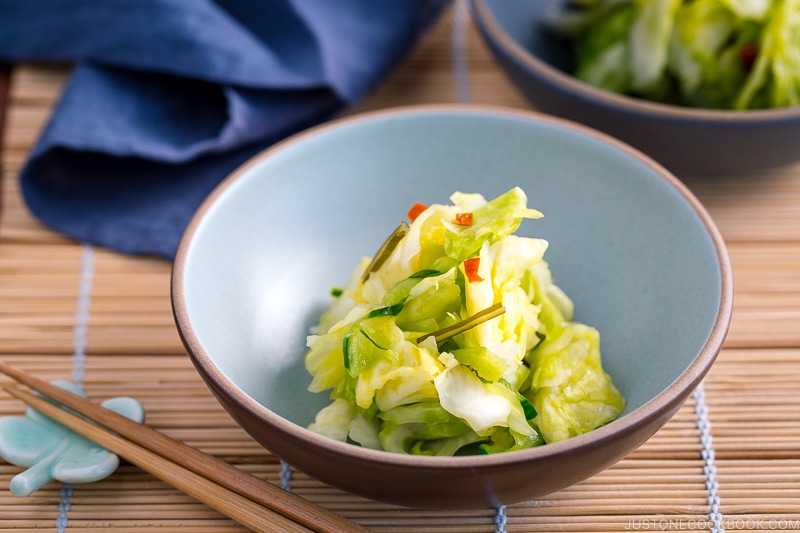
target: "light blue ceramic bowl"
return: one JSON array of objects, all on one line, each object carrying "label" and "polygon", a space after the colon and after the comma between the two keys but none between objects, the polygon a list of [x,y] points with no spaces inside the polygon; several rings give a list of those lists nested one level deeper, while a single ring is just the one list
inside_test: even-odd
[{"label": "light blue ceramic bowl", "polygon": [[577,121],[606,132],[636,147],[677,173],[722,175],[753,172],[785,166],[800,161],[800,107],[752,111],[730,111],[690,108],[651,102],[602,90],[580,81],[572,75],[573,62],[570,47],[565,41],[558,39],[545,23],[554,10],[560,10],[568,0],[471,0],[473,17],[479,30],[500,66],[519,90],[539,111]]},{"label": "light blue ceramic bowl", "polygon": [[[527,112],[475,107],[421,107],[388,111],[343,119],[296,136],[264,152],[230,176],[200,208],[182,240],[173,271],[173,306],[179,331],[196,368],[231,415],[260,443],[294,466],[323,481],[364,496],[403,505],[454,508],[506,504],[541,496],[585,479],[635,450],[671,417],[709,369],[723,342],[731,316],[731,272],[723,241],[705,210],[679,180],[638,152],[602,134],[571,123]],[[455,457],[413,457],[365,449],[328,439],[303,429],[329,398],[305,391],[310,379],[303,366],[306,336],[329,302],[330,288],[344,284],[359,258],[372,254],[415,202],[446,203],[453,191],[478,192],[490,198],[518,185],[527,192],[530,206],[544,212],[544,219],[524,222],[519,234],[546,238],[551,243],[546,257],[557,283],[574,299],[577,319],[600,329],[605,367],[627,399],[627,410],[619,420],[580,437],[530,450],[487,456]]]}]

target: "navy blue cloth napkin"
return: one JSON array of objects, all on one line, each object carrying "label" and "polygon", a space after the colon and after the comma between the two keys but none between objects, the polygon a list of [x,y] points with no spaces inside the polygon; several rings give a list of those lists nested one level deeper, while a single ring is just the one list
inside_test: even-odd
[{"label": "navy blue cloth napkin", "polygon": [[132,254],[152,254],[171,259],[191,215],[216,184],[244,161],[277,140],[334,117],[337,113],[366,96],[404,57],[447,0],[0,0],[0,60],[15,62],[68,62],[75,65],[61,99],[21,174],[21,186],[27,206],[42,222],[72,238]]}]

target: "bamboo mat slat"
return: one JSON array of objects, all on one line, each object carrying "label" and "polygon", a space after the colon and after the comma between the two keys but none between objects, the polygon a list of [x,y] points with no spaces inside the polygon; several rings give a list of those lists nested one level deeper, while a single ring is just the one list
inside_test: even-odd
[{"label": "bamboo mat slat", "polygon": [[[294,492],[379,532],[497,532],[500,517],[507,532],[673,530],[710,530],[710,513],[719,510],[725,530],[800,529],[800,398],[796,391],[800,380],[800,165],[768,173],[725,177],[679,176],[706,206],[727,242],[735,275],[734,315],[726,345],[702,387],[654,437],[620,463],[575,486],[537,500],[506,507],[501,516],[493,509],[446,511],[402,508],[359,498],[323,484],[293,469],[290,484]],[[143,402],[151,425],[279,486],[282,482],[282,464],[241,430],[210,394],[186,356],[175,329],[169,299],[170,264],[156,259],[123,256],[103,249],[91,249],[91,295],[86,334],[84,386],[94,400],[129,395]],[[18,65],[10,78],[0,190],[0,358],[49,381],[73,377],[77,302],[87,252],[83,246],[47,229],[26,210],[17,178],[70,75],[67,66]],[[69,487],[53,482],[27,498],[15,498],[8,490],[9,481],[20,469],[0,461],[0,530],[18,533],[56,530],[58,519],[71,532],[120,531],[242,532],[243,528],[127,463],[103,482]],[[348,114],[403,105],[457,102],[460,96],[452,59],[453,17],[447,13],[389,80]],[[530,109],[502,74],[471,25],[466,40],[470,102]],[[21,416],[23,405],[0,392],[0,416]],[[698,423],[698,411],[707,409],[708,429]],[[714,453],[712,462],[704,452],[703,439]]]}]

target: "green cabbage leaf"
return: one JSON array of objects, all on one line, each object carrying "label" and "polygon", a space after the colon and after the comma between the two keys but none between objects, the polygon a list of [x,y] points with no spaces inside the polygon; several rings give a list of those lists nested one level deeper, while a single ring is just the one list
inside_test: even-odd
[{"label": "green cabbage leaf", "polygon": [[790,107],[800,104],[800,0],[593,0],[571,3],[548,23],[556,32],[570,41],[575,49],[575,75],[583,81],[606,90],[665,103],[705,108],[742,110]]},{"label": "green cabbage leaf", "polygon": [[[309,391],[329,393],[331,402],[318,412],[308,429],[337,440],[396,453],[447,456],[468,453],[495,453],[525,449],[577,435],[610,422],[624,410],[625,400],[602,369],[597,331],[572,320],[573,303],[555,283],[544,257],[548,241],[514,235],[525,219],[538,219],[542,213],[527,207],[527,196],[518,186],[489,201],[479,194],[453,193],[450,205],[430,205],[410,223],[406,233],[379,266],[371,271],[372,259],[362,258],[344,288],[334,291],[331,305],[307,340],[305,365],[311,377]],[[473,324],[470,320],[498,304],[503,311]]]}]

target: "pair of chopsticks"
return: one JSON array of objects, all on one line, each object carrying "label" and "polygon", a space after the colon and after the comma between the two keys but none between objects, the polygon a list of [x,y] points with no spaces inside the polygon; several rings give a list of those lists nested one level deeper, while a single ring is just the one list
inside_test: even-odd
[{"label": "pair of chopsticks", "polygon": [[[56,405],[11,383],[1,383],[1,387],[14,397],[84,437],[166,482],[212,508],[256,532],[367,532],[364,528],[311,502],[240,470],[227,463],[165,435],[143,424],[136,422],[0,361],[0,372],[61,405]],[[60,406],[73,410],[81,417],[71,413]]]}]

